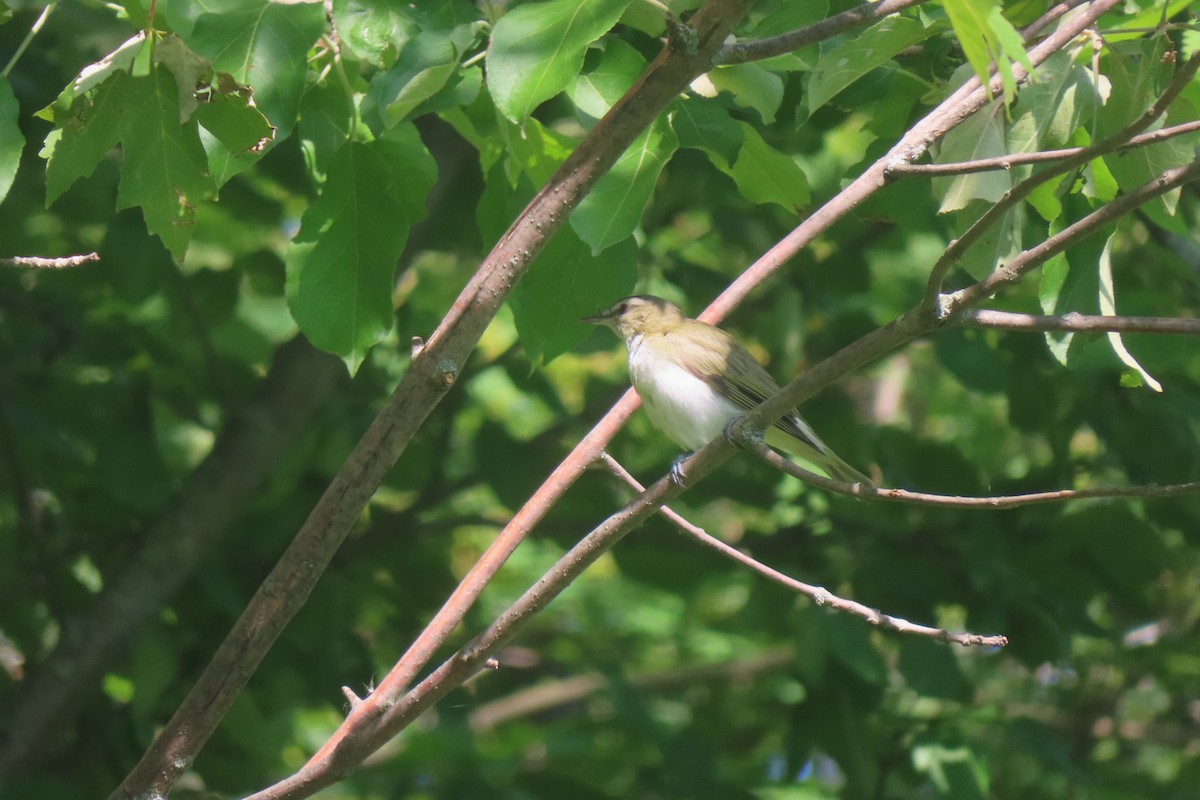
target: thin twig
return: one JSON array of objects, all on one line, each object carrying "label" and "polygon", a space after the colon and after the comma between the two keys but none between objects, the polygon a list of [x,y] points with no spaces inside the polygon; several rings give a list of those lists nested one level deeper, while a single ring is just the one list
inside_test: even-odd
[{"label": "thin twig", "polygon": [[[983,635],[964,632],[954,632],[910,622],[869,607],[856,601],[837,596],[822,587],[805,583],[776,570],[731,546],[675,514],[672,520],[681,531],[699,544],[743,565],[771,581],[807,597],[818,605],[858,617],[879,628],[967,646],[1005,646],[1008,640],[1002,635]],[[602,459],[606,466],[638,493],[645,491],[641,484],[617,462],[605,453]],[[761,443],[758,447],[772,453],[804,474],[815,478],[819,477],[796,466]],[[666,505],[658,509],[666,515]],[[851,489],[849,493],[859,495],[858,491]],[[866,490],[865,495],[872,496],[873,492]]]},{"label": "thin twig", "polygon": [[882,0],[878,2],[867,2],[820,21],[780,35],[757,40],[733,43],[722,47],[715,59],[715,63],[728,65],[766,59],[792,52],[796,49],[823,41],[845,32],[864,26],[909,7],[920,4],[926,0]]},{"label": "thin twig", "polygon": [[77,267],[87,263],[99,262],[100,258],[97,252],[65,257],[52,258],[38,257],[6,257],[0,258],[0,266],[56,270]]},{"label": "thin twig", "polygon": [[44,25],[48,17],[54,10],[58,4],[58,0],[51,0],[43,9],[3,69],[0,75],[8,76],[22,55],[34,38]]},{"label": "thin twig", "polygon": [[[1019,153],[970,161],[936,164],[920,164],[898,163],[888,166],[887,173],[889,177],[919,176],[930,177],[969,174],[988,171],[1008,170],[1015,166],[1058,161],[1077,156],[1089,148],[1077,147],[1029,153]],[[1114,152],[1121,153],[1163,141],[1167,139],[1200,130],[1200,120],[1183,123],[1133,137],[1123,145],[1114,148]]]},{"label": "thin twig", "polygon": [[1083,315],[1075,312],[1059,315],[1038,315],[990,310],[970,309],[956,315],[947,322],[958,327],[1043,332],[1056,331],[1079,332],[1104,332],[1200,335],[1200,319],[1163,317]]},{"label": "thin twig", "polygon": [[1031,505],[1082,499],[1100,499],[1128,497],[1166,498],[1200,494],[1200,482],[1177,484],[1122,487],[1095,487],[1083,489],[1067,489],[1012,495],[984,496],[963,496],[945,495],[890,488],[869,487],[832,480],[806,470],[759,442],[748,447],[765,462],[804,482],[832,492],[850,495],[864,499],[890,501],[919,505],[971,509],[999,510]]},{"label": "thin twig", "polygon": [[[602,450],[597,457],[597,462],[603,465],[619,479],[639,493],[645,490],[645,487],[614,458],[606,451]],[[701,527],[697,526],[664,504],[658,510],[665,518],[683,532],[695,536],[710,536]]]}]

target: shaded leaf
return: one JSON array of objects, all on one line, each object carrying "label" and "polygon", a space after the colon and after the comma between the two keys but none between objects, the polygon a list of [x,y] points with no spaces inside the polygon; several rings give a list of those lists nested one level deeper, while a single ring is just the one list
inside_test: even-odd
[{"label": "shaded leaf", "polygon": [[616,23],[630,0],[594,0],[584,3],[573,0],[550,0],[520,6],[503,15],[494,28],[487,58],[487,84],[498,109],[511,121],[521,124],[538,105],[562,91],[581,68],[586,47],[605,33]]},{"label": "shaded leaf", "polygon": [[[596,255],[569,226],[563,226],[554,235],[509,296],[509,301],[521,342],[528,356],[533,363],[548,362],[582,342],[595,328],[578,320],[631,293],[637,278],[637,247],[629,236]],[[497,167],[491,171],[477,212],[480,227],[486,242],[496,241],[534,194],[529,179],[522,179],[514,192]]]},{"label": "shaded leaf", "polygon": [[733,178],[743,196],[755,203],[775,203],[791,211],[795,211],[808,204],[810,197],[810,191],[807,179],[803,171],[792,158],[767,144],[756,129],[744,123],[739,123],[744,141],[734,165],[721,170]]},{"label": "shaded leaf", "polygon": [[810,115],[855,81],[884,63],[901,50],[924,39],[931,33],[917,20],[897,16],[887,18],[877,23],[855,38],[824,49],[808,83],[807,106]]},{"label": "shaded leaf", "polygon": [[161,239],[176,259],[182,259],[193,232],[197,203],[214,195],[215,186],[208,170],[208,163],[195,123],[180,126],[178,98],[175,82],[166,70],[159,68],[147,77],[125,79],[120,85],[128,88],[108,100],[121,109],[121,137],[124,160],[117,198],[117,210],[136,205],[141,208],[148,228]]},{"label": "shaded leaf", "polygon": [[401,188],[408,177],[402,164],[393,163],[385,147],[349,141],[333,159],[322,193],[303,214],[300,231],[287,250],[287,298],[293,317],[312,344],[343,357],[352,373],[356,371],[369,349],[385,337],[393,326],[392,288],[397,261],[406,243],[410,220]]},{"label": "shaded leaf", "polygon": [[662,170],[678,146],[677,139],[667,123],[660,119],[640,134],[615,163],[599,180],[570,216],[571,228],[591,247],[593,255],[630,236],[638,225]]}]

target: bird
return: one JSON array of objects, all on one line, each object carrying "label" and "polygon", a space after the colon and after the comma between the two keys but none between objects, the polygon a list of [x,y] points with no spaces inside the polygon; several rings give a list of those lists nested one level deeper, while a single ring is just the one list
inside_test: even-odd
[{"label": "bird", "polygon": [[[581,322],[608,327],[624,340],[628,353],[629,377],[654,425],[680,447],[692,452],[725,432],[730,423],[774,394],[780,387],[762,365],[726,331],[687,316],[678,306],[652,295],[636,295],[622,299],[600,313],[582,318]],[[765,434],[766,444],[812,463],[834,480],[873,486],[869,478],[836,455],[794,409],[779,419]]]}]

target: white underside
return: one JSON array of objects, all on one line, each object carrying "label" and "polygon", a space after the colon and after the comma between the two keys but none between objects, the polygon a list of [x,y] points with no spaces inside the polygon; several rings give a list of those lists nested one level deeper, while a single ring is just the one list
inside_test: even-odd
[{"label": "white underside", "polygon": [[648,348],[644,347],[640,336],[635,336],[628,343],[630,377],[652,422],[679,446],[687,450],[695,450],[722,434],[729,421],[743,413],[742,409],[720,395],[703,381],[670,360],[657,355]]}]

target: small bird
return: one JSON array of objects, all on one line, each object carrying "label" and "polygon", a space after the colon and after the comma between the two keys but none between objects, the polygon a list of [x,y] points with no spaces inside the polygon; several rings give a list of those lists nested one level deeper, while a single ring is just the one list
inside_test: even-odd
[{"label": "small bird", "polygon": [[[781,388],[757,360],[726,331],[685,316],[678,307],[658,297],[644,295],[625,298],[601,313],[583,318],[582,322],[609,327],[626,341],[630,378],[652,422],[676,444],[692,452],[723,433],[732,421],[761,403]],[[818,437],[794,409],[775,423],[765,434],[767,444],[811,462],[835,480],[872,486],[871,481],[836,455]]]}]

